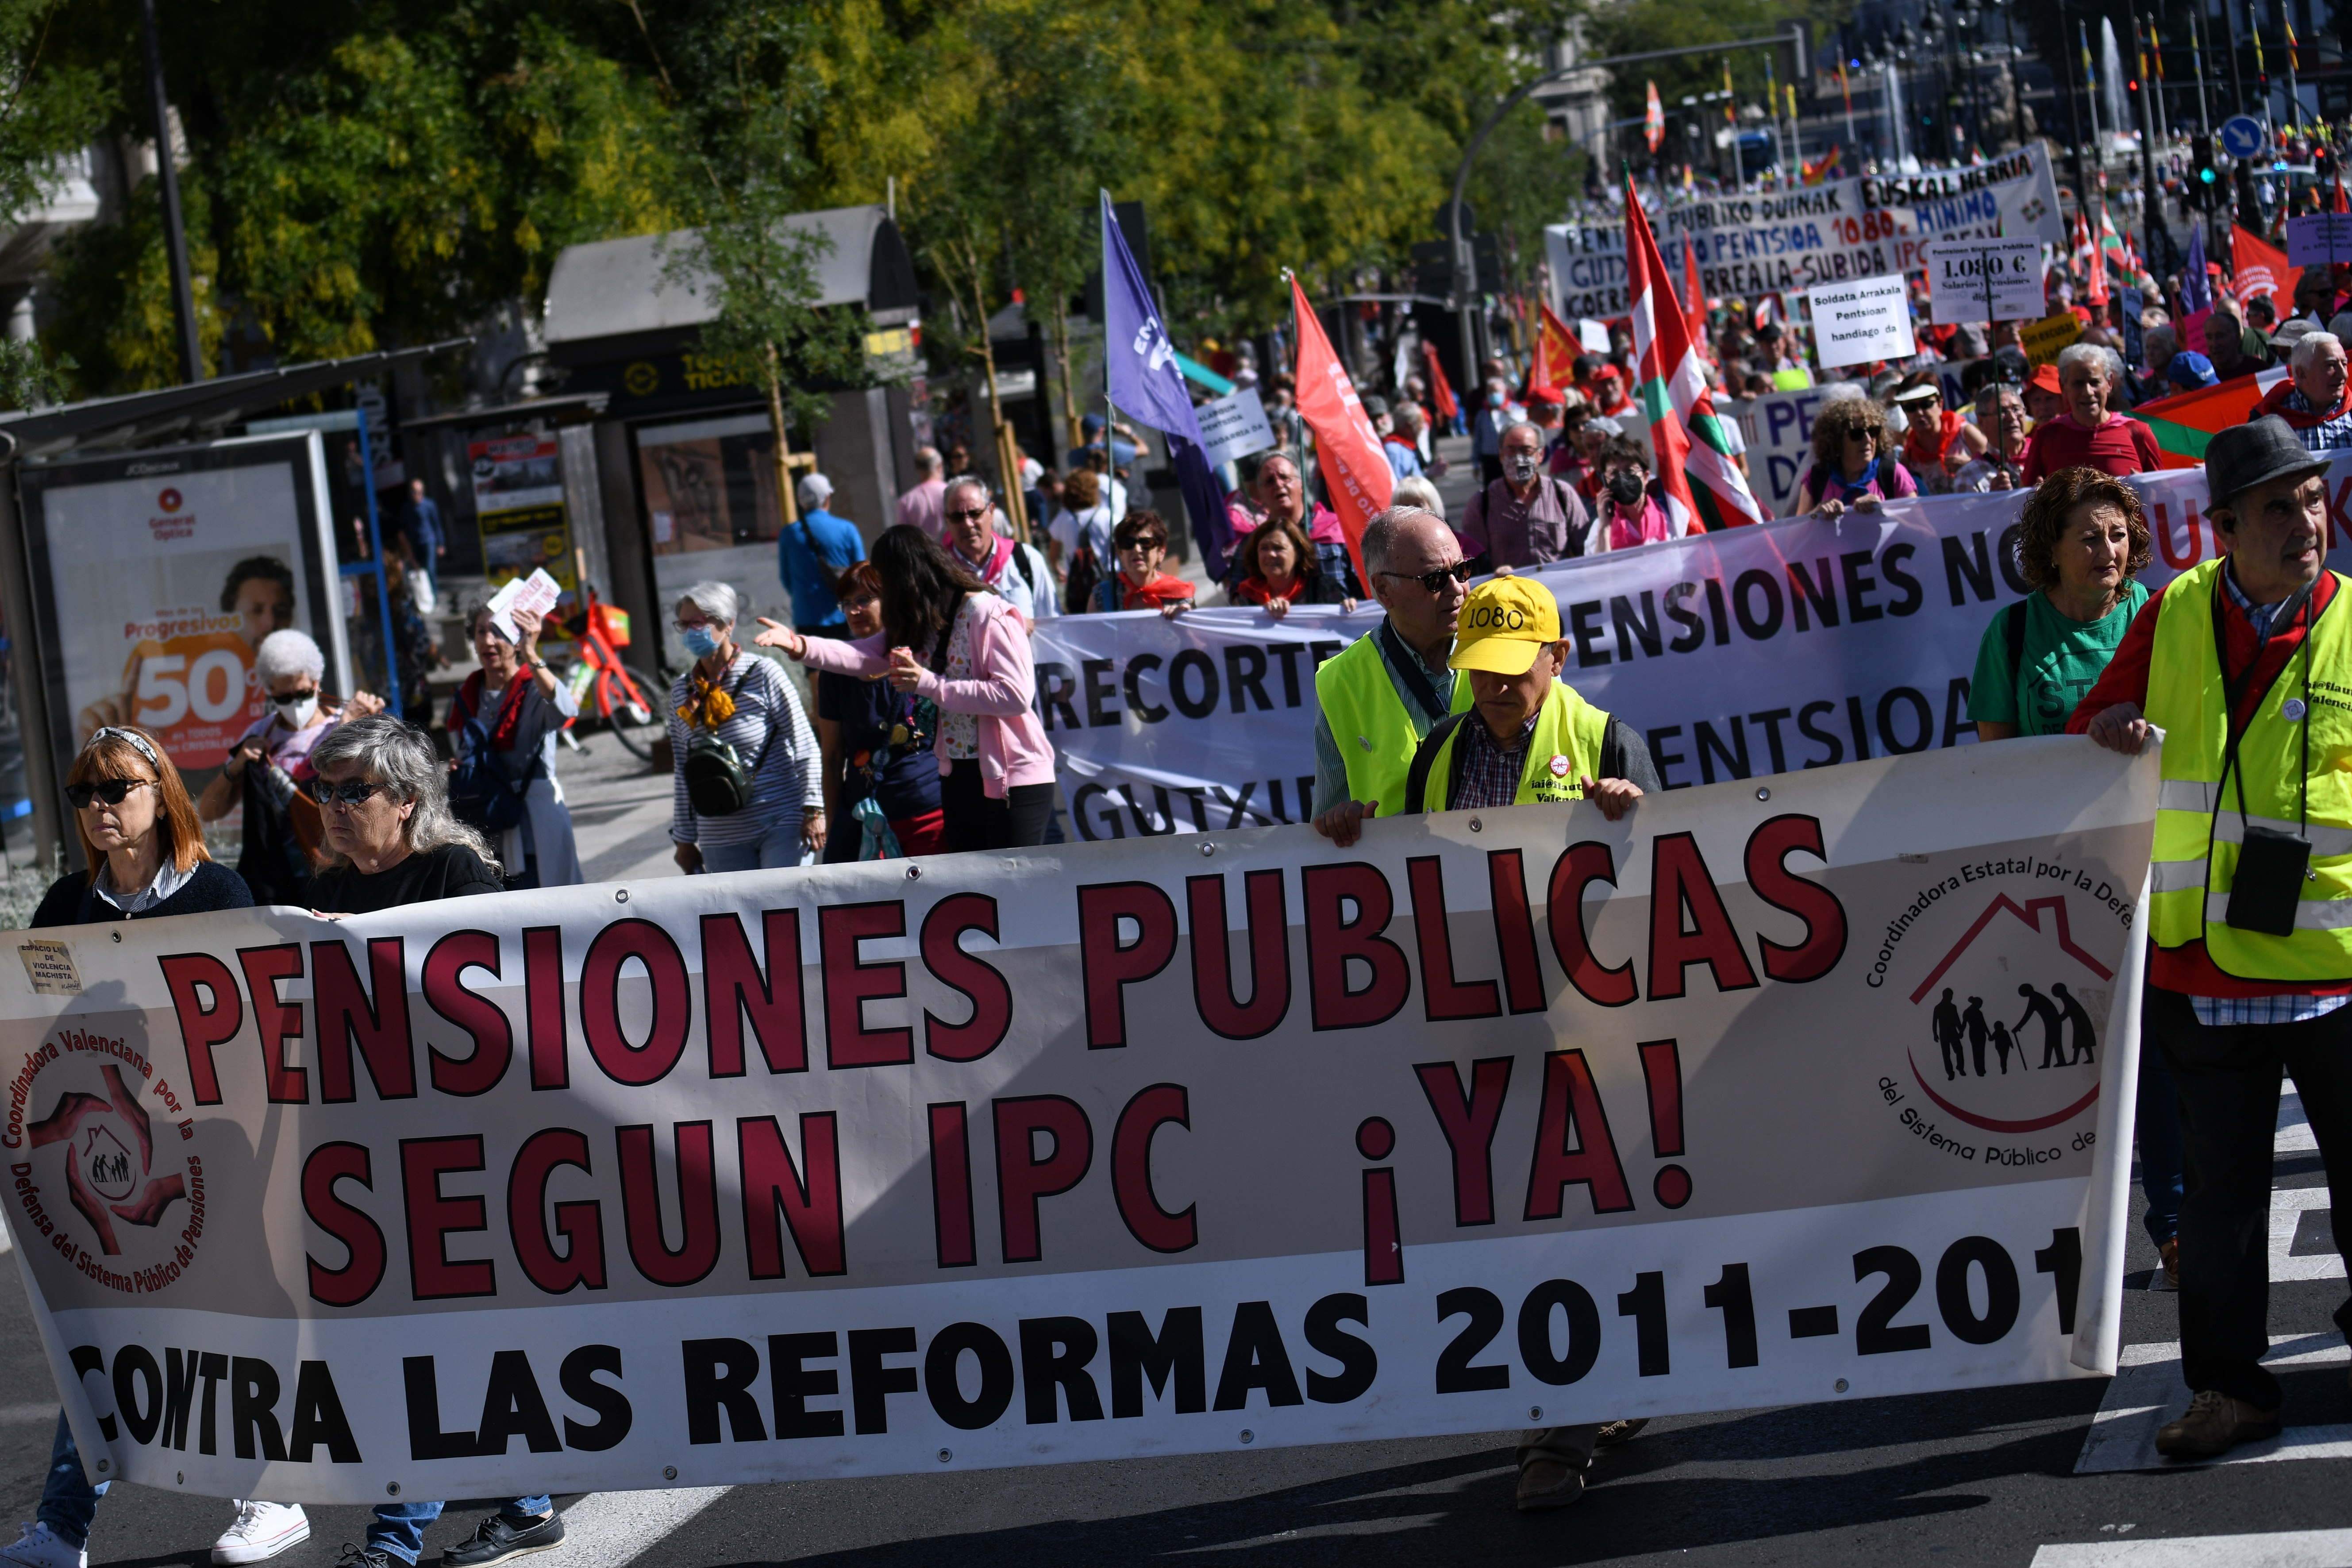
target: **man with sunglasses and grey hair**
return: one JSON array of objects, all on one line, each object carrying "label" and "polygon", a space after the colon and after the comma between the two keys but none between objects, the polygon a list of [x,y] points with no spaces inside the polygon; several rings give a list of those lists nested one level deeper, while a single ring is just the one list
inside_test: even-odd
[{"label": "man with sunglasses and grey hair", "polygon": [[1317,669],[1315,826],[1340,848],[1354,844],[1365,817],[1402,813],[1406,777],[1417,747],[1434,724],[1469,705],[1469,686],[1448,667],[1471,568],[1454,532],[1438,516],[1402,505],[1386,510],[1370,522],[1360,544],[1371,594],[1387,613],[1380,626]]}]

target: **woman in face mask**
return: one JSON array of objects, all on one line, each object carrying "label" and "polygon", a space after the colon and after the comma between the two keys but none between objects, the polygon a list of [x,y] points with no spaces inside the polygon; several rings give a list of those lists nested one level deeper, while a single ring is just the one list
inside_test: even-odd
[{"label": "woman in face mask", "polygon": [[303,631],[289,628],[270,633],[255,651],[255,676],[268,696],[268,712],[242,734],[196,803],[199,817],[217,821],[243,804],[243,846],[236,869],[244,877],[257,904],[305,904],[310,879],[324,859],[323,833],[319,812],[301,789],[310,773],[309,755],[317,742],[345,719],[382,712],[383,701],[362,690],[343,700],[321,690],[325,658],[318,644]]},{"label": "woman in face mask", "polygon": [[1602,479],[1601,519],[1590,552],[1595,553],[1633,548],[1677,537],[1681,531],[1649,491],[1650,478],[1646,454],[1639,444],[1622,436],[1610,438],[1601,452],[1599,465]]}]

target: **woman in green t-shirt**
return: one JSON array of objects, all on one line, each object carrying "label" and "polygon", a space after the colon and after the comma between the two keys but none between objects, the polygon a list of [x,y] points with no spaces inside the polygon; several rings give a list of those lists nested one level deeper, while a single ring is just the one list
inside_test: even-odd
[{"label": "woman in green t-shirt", "polygon": [[2149,592],[2133,578],[2150,560],[2151,538],[2140,500],[2129,485],[2096,468],[2073,468],[2050,475],[2029,499],[2021,515],[2017,547],[2020,574],[2032,590],[2024,600],[1997,612],[1982,637],[1970,689],[1969,710],[1979,742],[2063,732],[2074,707],[2103,672]]},{"label": "woman in green t-shirt", "polygon": [[[2150,595],[2133,577],[2150,560],[2151,540],[2138,496],[2128,485],[2097,469],[2076,467],[2050,475],[2028,500],[2020,521],[2018,551],[2021,574],[2035,592],[1996,613],[1982,639],[1970,690],[1970,710],[1979,742],[2063,732],[2075,705],[2104,671],[2132,620]],[[2143,1224],[2157,1251],[2163,1289],[2178,1289],[2178,1218],[2184,1190],[2184,1152],[2175,1086],[2153,1041],[2143,1037],[2139,1058],[2136,1127],[2146,1208]]]}]

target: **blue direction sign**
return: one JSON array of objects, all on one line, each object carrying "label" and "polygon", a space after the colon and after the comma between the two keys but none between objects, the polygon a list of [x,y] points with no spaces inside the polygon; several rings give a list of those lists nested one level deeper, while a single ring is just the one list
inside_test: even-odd
[{"label": "blue direction sign", "polygon": [[2253,157],[2264,150],[2268,140],[2262,122],[2250,116],[2239,115],[2228,119],[2220,129],[2219,138],[2223,149],[2234,158],[2244,159]]}]

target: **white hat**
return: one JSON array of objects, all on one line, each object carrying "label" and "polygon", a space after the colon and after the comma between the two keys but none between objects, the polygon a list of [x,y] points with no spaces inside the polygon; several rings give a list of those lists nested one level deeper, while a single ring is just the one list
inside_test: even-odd
[{"label": "white hat", "polygon": [[1599,416],[1586,421],[1586,427],[1598,430],[1605,437],[1622,437],[1624,433],[1624,427],[1619,420],[1612,416]]},{"label": "white hat", "polygon": [[812,472],[800,479],[796,489],[801,507],[804,510],[822,509],[835,493],[835,487],[828,478],[820,472]]}]

